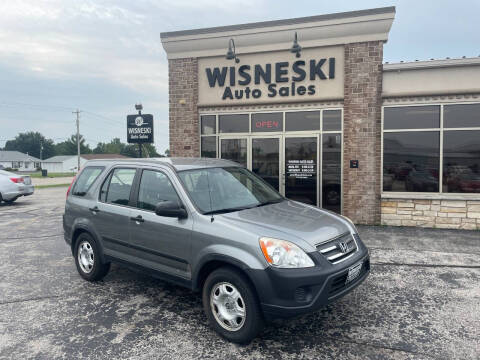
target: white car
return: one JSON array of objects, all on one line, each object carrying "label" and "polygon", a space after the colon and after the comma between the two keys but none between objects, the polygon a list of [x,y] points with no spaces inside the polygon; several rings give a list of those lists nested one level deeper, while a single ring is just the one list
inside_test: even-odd
[{"label": "white car", "polygon": [[18,175],[13,173],[2,170],[0,170],[0,202],[12,203],[18,198],[22,196],[28,196],[34,194],[34,187],[31,181],[31,177],[29,176]]}]

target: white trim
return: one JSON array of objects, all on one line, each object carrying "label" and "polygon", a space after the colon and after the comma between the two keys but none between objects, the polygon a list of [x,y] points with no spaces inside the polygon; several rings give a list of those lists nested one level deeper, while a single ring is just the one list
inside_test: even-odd
[{"label": "white trim", "polygon": [[370,41],[387,41],[389,32],[394,18],[395,12],[394,8],[385,8],[379,13],[369,13],[367,9],[363,14],[355,13],[345,13],[343,17],[331,18],[304,18],[302,22],[288,23],[282,21],[259,24],[245,24],[237,26],[205,29],[190,31],[167,33],[161,34],[161,42],[168,59],[200,57],[225,56],[230,38],[235,38],[236,52],[241,59],[241,54],[283,50],[288,54],[293,38],[294,31],[298,32],[301,45],[303,49]]},{"label": "white trim", "polygon": [[472,57],[470,58],[444,59],[434,60],[420,61],[397,63],[383,63],[383,72],[408,70],[423,69],[443,68],[448,67],[475,66],[480,66],[480,57]]}]

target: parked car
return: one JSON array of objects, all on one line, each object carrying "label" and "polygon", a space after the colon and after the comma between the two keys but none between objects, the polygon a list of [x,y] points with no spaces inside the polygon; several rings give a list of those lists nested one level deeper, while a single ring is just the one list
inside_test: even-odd
[{"label": "parked car", "polygon": [[12,203],[20,197],[23,196],[28,196],[34,194],[34,187],[32,184],[30,176],[22,175],[18,175],[14,173],[3,170],[0,170],[0,202]]},{"label": "parked car", "polygon": [[233,162],[217,159],[159,158],[161,159],[94,160],[87,162],[68,190],[63,221],[65,241],[69,244],[80,276],[89,281],[100,280],[108,273],[111,261],[147,270],[150,274],[202,293],[203,307],[209,322],[216,331],[230,341],[244,343],[251,341],[261,329],[265,320],[277,317],[289,317],[315,311],[348,293],[365,280],[370,271],[369,254],[352,222],[340,215],[308,205],[286,199],[258,176]]}]

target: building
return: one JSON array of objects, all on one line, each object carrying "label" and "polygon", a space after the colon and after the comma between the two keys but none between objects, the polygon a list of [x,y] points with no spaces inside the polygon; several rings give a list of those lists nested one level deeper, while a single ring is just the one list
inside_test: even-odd
[{"label": "building", "polygon": [[7,169],[14,169],[20,171],[35,171],[40,165],[41,160],[27,154],[22,153],[18,151],[12,151],[0,150],[0,168]]},{"label": "building", "polygon": [[[55,156],[45,160],[41,162],[42,169],[46,170],[52,173],[58,173],[77,172],[78,160],[76,155],[63,155],[61,156]],[[80,167],[82,168],[85,163],[89,160],[96,159],[113,159],[126,158],[128,157],[118,154],[82,154],[80,157]]]},{"label": "building", "polygon": [[161,33],[160,37],[169,61],[169,102],[170,150],[172,156],[199,156],[227,158],[242,163],[267,181],[287,197],[342,213],[358,223],[473,229],[480,229],[480,58],[467,58],[406,62],[391,64],[383,63],[383,49],[395,16],[395,7],[373,9],[284,20]]}]

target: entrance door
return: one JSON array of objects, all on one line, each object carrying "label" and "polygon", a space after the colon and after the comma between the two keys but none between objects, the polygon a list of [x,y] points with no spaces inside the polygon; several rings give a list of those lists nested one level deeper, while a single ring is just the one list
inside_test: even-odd
[{"label": "entrance door", "polygon": [[253,137],[251,141],[252,157],[252,163],[251,170],[267,182],[278,191],[280,190],[280,136],[275,137],[263,137],[261,138]]},{"label": "entrance door", "polygon": [[247,142],[247,138],[220,138],[220,158],[230,160],[238,163],[247,168],[248,161]]},{"label": "entrance door", "polygon": [[285,137],[285,178],[285,196],[290,199],[316,206],[318,201],[317,187],[318,173],[317,165],[318,161],[318,136],[311,137]]}]

